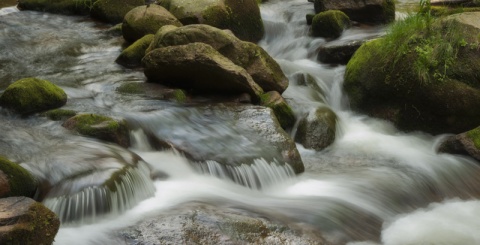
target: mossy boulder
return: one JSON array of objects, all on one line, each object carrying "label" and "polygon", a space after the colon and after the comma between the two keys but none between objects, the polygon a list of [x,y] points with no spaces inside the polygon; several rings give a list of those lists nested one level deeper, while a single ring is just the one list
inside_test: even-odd
[{"label": "mossy boulder", "polygon": [[11,161],[4,157],[0,155],[0,198],[15,196],[22,196],[33,197],[36,187],[35,181],[32,175],[25,169],[18,164]]},{"label": "mossy boulder", "polygon": [[133,67],[140,66],[142,58],[144,57],[147,49],[154,38],[154,34],[148,34],[136,41],[128,47],[122,51],[118,58],[116,60],[117,63],[127,67]]},{"label": "mossy boulder", "polygon": [[345,13],[351,20],[360,22],[369,23],[387,23],[391,22],[395,20],[395,5],[394,0],[370,0],[366,1],[350,0],[315,0],[314,3],[315,12],[318,13],[330,10],[339,10]]},{"label": "mossy boulder", "polygon": [[67,96],[65,92],[59,87],[49,81],[36,78],[25,78],[15,82],[8,86],[4,92],[0,97],[0,106],[11,109],[21,114],[29,114],[46,110],[58,108],[66,104]]},{"label": "mossy boulder", "polygon": [[480,161],[480,127],[476,128],[463,133],[447,137],[440,145],[438,149],[439,152],[454,154],[458,154],[470,156],[475,159]]},{"label": "mossy boulder", "polygon": [[268,107],[272,109],[282,128],[286,129],[290,128],[294,125],[295,121],[295,116],[291,108],[282,96],[278,92],[274,91],[271,91],[266,93],[261,96],[261,105]]},{"label": "mossy boulder", "polygon": [[256,84],[248,73],[241,67],[236,65],[231,61],[222,55],[209,45],[197,42],[185,45],[172,46],[156,49],[150,52],[143,58],[142,63],[145,68],[144,72],[150,82],[156,82],[189,90],[195,93],[200,93],[213,94],[217,93],[224,94],[236,94],[247,93],[258,101],[260,96],[263,92],[262,88]]},{"label": "mossy boulder", "polygon": [[60,222],[56,215],[42,204],[26,197],[10,197],[8,198],[0,199],[0,244],[11,245],[34,245],[41,244],[43,245],[52,244],[60,226]]},{"label": "mossy boulder", "polygon": [[162,26],[167,25],[182,26],[181,22],[176,19],[173,15],[164,8],[158,5],[154,4],[150,4],[137,7],[129,11],[125,16],[123,20],[122,29],[123,37],[129,42],[134,42],[148,34],[155,34]]},{"label": "mossy boulder", "polygon": [[56,121],[64,120],[74,116],[78,113],[72,110],[62,109],[53,109],[55,110],[50,110],[42,114],[51,120]]},{"label": "mossy boulder", "polygon": [[326,107],[321,107],[311,110],[305,117],[300,120],[295,136],[295,140],[300,143],[306,148],[313,149],[320,151],[332,144],[335,140],[337,116],[330,108]]},{"label": "mossy boulder", "polygon": [[208,44],[224,56],[231,60],[235,64],[244,68],[258,85],[265,91],[277,91],[281,94],[288,86],[288,81],[277,62],[263,49],[254,43],[242,41],[236,37],[229,31],[221,30],[211,26],[200,24],[194,24],[177,28],[173,26],[164,26],[156,33],[153,41],[147,51],[147,53],[153,49],[171,46],[188,44],[198,42]]},{"label": "mossy boulder", "polygon": [[260,11],[256,0],[245,0],[241,1],[235,0],[197,0],[193,1],[189,0],[171,0],[168,4],[164,2],[164,6],[185,25],[194,24],[207,24],[222,29],[229,29],[239,38],[246,41],[257,42],[264,36],[264,29],[263,22],[261,18]]},{"label": "mossy boulder", "polygon": [[119,121],[112,118],[100,115],[92,114],[80,114],[70,118],[64,122],[62,126],[70,130],[73,130],[77,132],[82,135],[88,136],[102,140],[115,143],[121,146],[126,147],[130,145],[129,135],[129,131],[127,125],[125,121]]},{"label": "mossy boulder", "polygon": [[432,21],[423,16],[416,15],[397,23],[386,37],[365,43],[357,51],[347,65],[345,76],[344,88],[349,97],[352,108],[359,110],[372,116],[392,121],[399,128],[406,131],[419,130],[434,134],[445,133],[461,133],[480,125],[480,75],[478,71],[480,60],[479,38],[480,34],[480,13],[473,12],[454,15]]},{"label": "mossy boulder", "polygon": [[50,1],[44,0],[19,0],[17,5],[19,9],[24,10],[44,11],[46,12],[64,14],[78,14],[85,15],[89,14],[90,10],[93,5],[95,1],[81,0],[48,0]]},{"label": "mossy boulder", "polygon": [[91,16],[99,20],[110,23],[120,23],[123,21],[124,17],[128,12],[134,8],[145,4],[145,0],[98,0],[92,5],[91,12]]},{"label": "mossy boulder", "polygon": [[312,31],[312,35],[316,37],[334,38],[338,38],[342,34],[344,30],[348,28],[351,24],[349,17],[341,11],[337,10],[327,10],[329,11],[322,12],[318,14],[313,17],[311,29]]}]

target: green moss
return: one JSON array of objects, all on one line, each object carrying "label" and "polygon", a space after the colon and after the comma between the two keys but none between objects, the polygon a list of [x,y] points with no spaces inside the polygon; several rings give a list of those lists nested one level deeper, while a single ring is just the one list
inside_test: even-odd
[{"label": "green moss", "polygon": [[136,41],[127,48],[123,50],[119,57],[116,60],[116,62],[122,65],[129,67],[140,66],[141,64],[141,60],[145,55],[147,49],[150,45],[154,38],[154,34],[148,34]]},{"label": "green moss", "polygon": [[22,114],[28,114],[54,108],[63,106],[66,102],[67,96],[63,90],[54,84],[48,81],[35,78],[24,78],[13,83],[6,89],[0,98],[0,105],[14,110]]},{"label": "green moss", "polygon": [[384,12],[383,22],[387,23],[392,22],[395,20],[395,12],[396,10],[395,5],[395,1],[393,0],[385,0],[383,3],[383,14]]},{"label": "green moss", "polygon": [[76,115],[76,112],[72,110],[60,109],[53,109],[55,110],[51,110],[44,113],[44,115],[50,119],[50,120],[57,121],[63,120],[74,116]]},{"label": "green moss", "polygon": [[174,100],[180,103],[182,103],[186,102],[187,98],[186,94],[185,94],[184,90],[180,89],[175,89],[173,92],[173,96]]},{"label": "green moss", "polygon": [[8,181],[10,189],[10,191],[4,195],[0,197],[3,198],[13,196],[23,196],[32,197],[36,189],[36,185],[32,175],[26,170],[18,164],[12,162],[0,155],[0,170],[8,177]]},{"label": "green moss", "polygon": [[110,178],[106,181],[105,181],[103,185],[109,189],[110,191],[115,192],[117,191],[117,183],[123,181],[122,178],[126,175],[128,174],[128,170],[132,167],[128,166],[126,166],[114,172]]},{"label": "green moss", "polygon": [[473,141],[476,148],[479,149],[480,149],[480,127],[478,127],[474,129],[467,132],[467,136]]},{"label": "green moss", "polygon": [[117,92],[128,94],[143,94],[145,93],[145,89],[143,85],[142,87],[142,84],[137,82],[130,82],[132,83],[127,83],[123,84],[116,89]]},{"label": "green moss", "polygon": [[272,109],[282,128],[287,129],[292,127],[295,122],[295,116],[293,111],[283,98],[278,92],[272,91],[261,95],[260,99],[261,101],[261,105],[268,107]]},{"label": "green moss", "polygon": [[312,23],[312,35],[316,37],[334,38],[338,38],[342,33],[344,29],[348,28],[351,24],[349,17],[341,11],[337,10],[327,10],[329,11],[322,12],[314,16]]}]

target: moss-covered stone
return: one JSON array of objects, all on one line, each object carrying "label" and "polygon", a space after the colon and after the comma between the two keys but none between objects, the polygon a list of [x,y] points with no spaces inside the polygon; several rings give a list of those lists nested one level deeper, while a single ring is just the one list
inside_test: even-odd
[{"label": "moss-covered stone", "polygon": [[348,28],[351,24],[349,17],[344,13],[338,10],[329,10],[318,14],[313,17],[311,29],[313,36],[317,37],[334,38],[338,38],[346,28]]},{"label": "moss-covered stone", "polygon": [[24,10],[28,10],[43,11],[52,13],[67,14],[80,14],[85,15],[89,13],[95,1],[96,0],[19,0],[17,5],[19,9]]},{"label": "moss-covered stone", "polygon": [[60,221],[56,215],[42,204],[35,201],[29,198],[23,197],[9,197],[11,198],[0,199],[0,244],[11,245],[45,245],[52,244],[60,226]]},{"label": "moss-covered stone", "polygon": [[130,143],[129,140],[129,131],[127,125],[125,121],[118,121],[108,117],[100,115],[92,114],[81,114],[73,117],[64,122],[63,125],[66,129],[73,130],[83,135],[92,137],[106,141],[116,143],[121,146],[128,147]]},{"label": "moss-covered stone", "polygon": [[335,138],[336,130],[336,125],[337,117],[335,113],[330,109],[326,107],[321,107],[313,110],[309,112],[310,113],[300,120],[295,136],[295,140],[300,143],[306,148],[314,149],[319,151],[324,149],[334,142]]},{"label": "moss-covered stone", "polygon": [[36,186],[33,176],[26,170],[18,164],[12,162],[6,158],[0,155],[0,198],[15,196],[22,196],[33,197],[35,192]]},{"label": "moss-covered stone", "polygon": [[360,22],[371,23],[387,23],[391,22],[395,20],[395,0],[371,0],[367,1],[349,0],[344,0],[340,1],[336,0],[314,0],[314,4],[315,12],[318,13],[330,10],[339,10],[343,12],[352,20]]},{"label": "moss-covered stone", "polygon": [[421,15],[413,16],[395,24],[389,34],[384,38],[365,43],[357,51],[349,62],[346,69],[344,87],[349,96],[352,107],[373,116],[393,121],[399,128],[407,131],[414,130],[420,130],[435,134],[440,133],[459,133],[464,132],[480,124],[480,76],[477,71],[480,66],[480,13],[463,13],[435,20]]},{"label": "moss-covered stone", "polygon": [[122,52],[116,60],[116,62],[124,66],[129,67],[133,67],[140,66],[141,64],[141,60],[145,55],[145,53],[150,44],[153,40],[155,35],[151,34],[147,34],[149,35],[146,35],[142,38],[136,41],[124,50]]},{"label": "moss-covered stone", "polygon": [[8,108],[22,114],[29,114],[63,106],[67,100],[67,95],[61,88],[48,81],[35,78],[25,78],[15,82],[8,86],[4,92],[0,97],[0,106]]},{"label": "moss-covered stone", "polygon": [[72,110],[62,109],[53,109],[55,110],[50,110],[44,113],[45,116],[51,120],[56,121],[64,120],[74,116],[78,113]]},{"label": "moss-covered stone", "polygon": [[138,6],[145,5],[145,0],[97,0],[92,6],[91,12],[91,16],[99,20],[110,23],[119,23],[123,21],[124,17],[129,11]]},{"label": "moss-covered stone", "polygon": [[282,128],[286,129],[290,128],[294,125],[295,121],[295,116],[291,108],[282,96],[278,92],[274,91],[271,91],[266,93],[261,96],[261,105],[268,107],[272,109],[280,124]]},{"label": "moss-covered stone", "polygon": [[470,140],[474,143],[475,147],[480,150],[480,127],[478,127],[474,129],[467,132],[466,134]]},{"label": "moss-covered stone", "polygon": [[164,8],[158,5],[154,4],[150,4],[134,8],[125,15],[122,26],[122,30],[124,38],[129,42],[134,42],[148,34],[155,34],[162,26],[167,25],[182,26],[182,23],[176,19],[173,15]]}]

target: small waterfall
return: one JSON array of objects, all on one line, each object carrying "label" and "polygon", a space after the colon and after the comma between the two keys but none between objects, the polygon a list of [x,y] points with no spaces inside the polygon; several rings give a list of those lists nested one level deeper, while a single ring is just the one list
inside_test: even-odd
[{"label": "small waterfall", "polygon": [[255,159],[253,164],[249,165],[245,164],[238,166],[223,165],[215,161],[206,161],[195,164],[195,168],[202,173],[211,175],[221,179],[231,180],[238,184],[246,186],[252,189],[259,189],[281,183],[283,183],[288,179],[293,178],[295,174],[292,168],[287,164],[281,165],[276,162],[270,162],[270,163],[263,159]]},{"label": "small waterfall", "polygon": [[[153,183],[149,176],[150,171],[147,165],[143,162],[139,162],[138,166],[134,167],[127,166],[114,172],[111,178],[101,185],[95,186],[89,186],[76,193],[67,195],[59,195],[51,194],[42,202],[49,208],[58,215],[63,224],[72,222],[75,223],[87,223],[94,222],[98,216],[110,213],[115,214],[122,213],[127,210],[130,209],[141,201],[153,195],[155,190]],[[52,193],[59,193],[61,190],[52,190]],[[75,185],[74,181],[71,185]],[[63,186],[62,190],[66,189]]]}]

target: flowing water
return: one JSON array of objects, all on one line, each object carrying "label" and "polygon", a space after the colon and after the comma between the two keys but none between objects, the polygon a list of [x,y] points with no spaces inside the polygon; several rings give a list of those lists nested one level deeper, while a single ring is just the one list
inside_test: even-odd
[{"label": "flowing water", "polygon": [[[315,60],[318,47],[327,44],[325,39],[309,37],[304,15],[313,12],[313,5],[304,0],[270,0],[261,7],[267,33],[260,43],[279,63],[290,80],[290,86],[283,94],[299,117],[316,107],[329,106],[338,116],[336,138],[334,144],[322,151],[314,151],[297,144],[306,168],[305,173],[295,176],[291,168],[271,160],[272,150],[244,129],[220,113],[193,105],[185,105],[115,92],[117,87],[128,82],[145,82],[143,71],[126,69],[114,63],[121,50],[122,38],[108,33],[106,26],[82,17],[65,16],[5,8],[0,11],[0,91],[10,83],[23,77],[34,76],[52,81],[64,89],[70,98],[65,108],[83,112],[98,113],[128,120],[135,128],[131,131],[132,147],[127,149],[72,134],[55,122],[39,116],[22,118],[0,108],[0,154],[20,163],[38,178],[49,193],[37,193],[37,197],[61,217],[63,223],[54,244],[124,244],[122,240],[112,238],[112,234],[143,219],[187,202],[225,203],[273,217],[279,217],[293,224],[308,223],[335,244],[479,244],[480,214],[480,166],[470,158],[436,153],[436,146],[443,136],[434,136],[416,132],[407,134],[397,130],[390,123],[355,113],[349,109],[348,98],[342,93],[342,79],[345,67],[322,64]],[[211,160],[195,163],[173,150],[157,150],[147,138],[147,133],[153,133],[192,147],[203,153],[231,161],[252,155],[261,157],[252,160],[252,165],[223,165]],[[379,37],[385,32],[385,27],[357,26],[346,31],[336,42]],[[114,172],[122,172],[121,181],[107,186],[102,185]],[[313,76],[317,90],[304,86],[300,81],[309,75]],[[416,1],[399,1],[400,6],[408,6]]]}]

